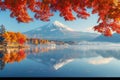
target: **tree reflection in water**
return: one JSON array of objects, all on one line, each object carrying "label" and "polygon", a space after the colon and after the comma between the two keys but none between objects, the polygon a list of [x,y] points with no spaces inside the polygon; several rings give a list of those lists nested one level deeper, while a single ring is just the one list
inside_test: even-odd
[{"label": "tree reflection in water", "polygon": [[5,64],[10,63],[19,62],[26,58],[26,55],[24,50],[22,49],[10,49],[4,50],[5,49],[1,50],[0,51],[0,69],[3,70],[5,66]]},{"label": "tree reflection in water", "polygon": [[20,62],[25,59],[28,54],[35,54],[47,52],[50,50],[55,50],[55,48],[50,47],[46,46],[48,47],[36,46],[35,47],[25,48],[14,48],[8,49],[10,48],[6,49],[1,49],[0,52],[0,70],[3,70],[5,66],[5,64],[9,63],[13,64],[12,63],[16,62]]},{"label": "tree reflection in water", "polygon": [[5,65],[5,62],[2,60],[4,56],[4,52],[0,50],[0,70],[3,70]]}]

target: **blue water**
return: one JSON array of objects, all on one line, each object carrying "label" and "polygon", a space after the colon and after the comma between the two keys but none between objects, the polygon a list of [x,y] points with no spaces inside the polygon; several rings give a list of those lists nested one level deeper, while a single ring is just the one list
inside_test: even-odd
[{"label": "blue water", "polygon": [[[2,67],[2,69],[0,71],[0,77],[120,77],[120,50],[118,46],[114,48],[108,47],[109,48],[100,47],[100,49],[98,45],[98,48],[91,48],[91,46],[86,46],[76,45],[64,46],[66,45],[56,46],[41,45],[37,46],[31,46],[31,48],[29,49],[22,49],[25,53],[23,54],[26,54],[26,57],[19,62],[16,61],[16,60],[12,63],[3,61],[3,58],[5,54],[9,54],[4,52],[4,51],[0,53],[0,67]],[[17,53],[15,54],[18,54],[17,51],[19,52],[19,48],[18,50],[9,50],[9,49],[6,51],[12,51]],[[4,66],[2,64],[3,62]]]}]

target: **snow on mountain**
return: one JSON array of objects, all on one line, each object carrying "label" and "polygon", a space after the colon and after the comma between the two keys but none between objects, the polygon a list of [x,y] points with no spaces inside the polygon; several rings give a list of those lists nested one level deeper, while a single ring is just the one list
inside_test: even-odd
[{"label": "snow on mountain", "polygon": [[34,37],[47,39],[58,40],[58,39],[61,40],[68,40],[66,41],[71,40],[78,40],[76,41],[83,40],[90,40],[96,37],[97,35],[98,34],[83,32],[79,32],[72,29],[58,21],[54,21],[56,22],[50,23],[45,25],[29,31],[24,33],[25,34],[29,37],[31,37],[36,38]]},{"label": "snow on mountain", "polygon": [[56,21],[52,24],[55,26],[59,27],[60,30],[65,29],[69,31],[74,31],[74,30],[61,23],[58,21]]},{"label": "snow on mountain", "polygon": [[[50,23],[48,24],[48,26],[46,27],[43,30],[45,30],[46,31],[47,30],[47,31],[56,31],[59,32],[59,31],[63,33],[66,33],[66,32],[71,32],[71,31],[74,31],[74,30],[68,27],[66,25],[63,24],[58,21],[55,21],[56,22]],[[47,29],[45,30],[45,29]]]}]

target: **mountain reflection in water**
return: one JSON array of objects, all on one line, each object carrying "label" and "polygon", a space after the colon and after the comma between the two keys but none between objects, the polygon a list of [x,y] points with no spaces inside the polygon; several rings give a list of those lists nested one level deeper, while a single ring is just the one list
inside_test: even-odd
[{"label": "mountain reflection in water", "polygon": [[115,50],[110,48],[109,50],[109,46],[107,49],[102,48],[104,49],[92,49],[91,47],[88,49],[83,50],[81,49],[77,49],[72,47],[66,48],[62,47],[63,49],[64,50],[60,50],[59,48],[52,51],[52,50],[48,52],[45,52],[45,54],[31,54],[27,56],[27,58],[39,63],[41,63],[53,68],[55,70],[56,70],[64,66],[64,65],[69,63],[75,60],[76,59],[91,58],[102,57],[102,59],[99,59],[87,61],[89,62],[87,63],[94,64],[107,63],[113,59],[114,57],[114,59],[118,59],[119,61],[120,57],[120,49]]},{"label": "mountain reflection in water", "polygon": [[[36,65],[41,64],[37,67],[38,66],[32,67],[30,68],[33,69],[33,74],[32,72],[31,75],[35,74],[39,76],[42,75],[40,68],[42,68],[43,66],[43,64],[46,71],[46,73],[43,70],[43,73],[47,74],[51,73],[52,72],[47,72],[47,70],[58,71],[62,69],[67,64],[69,64],[76,61],[76,60],[83,61],[81,60],[86,60],[87,64],[95,65],[108,64],[114,60],[120,60],[120,48],[117,46],[116,48],[114,45],[115,49],[111,47],[112,48],[108,47],[104,48],[104,47],[99,48],[99,46],[98,46],[94,48],[90,47],[91,46],[85,48],[85,46],[79,45],[66,45],[68,46],[62,45],[58,45],[54,46],[48,45],[30,45],[30,48],[13,49],[1,50],[0,51],[0,66],[1,70],[5,70],[5,65],[9,64],[7,63],[12,63],[10,64],[8,65],[13,65],[11,64],[17,62],[24,62],[25,59],[28,59],[26,60],[30,62],[33,63],[29,65],[35,64]],[[79,65],[80,64],[75,64],[75,66]],[[24,63],[24,65],[27,65],[27,63]],[[26,69],[30,66],[28,66],[24,69]],[[82,63],[83,64],[82,62],[80,66],[82,67]],[[31,73],[27,73],[26,71],[26,74],[30,74]],[[34,71],[37,70],[38,72]],[[41,67],[39,66],[41,65],[42,65]],[[73,67],[73,66],[74,65],[70,66]],[[86,67],[87,66],[83,67],[86,68]],[[75,69],[73,68],[72,68],[73,70]],[[90,66],[89,68],[91,69]],[[22,70],[21,68],[20,70]],[[25,75],[25,73],[23,74]]]}]

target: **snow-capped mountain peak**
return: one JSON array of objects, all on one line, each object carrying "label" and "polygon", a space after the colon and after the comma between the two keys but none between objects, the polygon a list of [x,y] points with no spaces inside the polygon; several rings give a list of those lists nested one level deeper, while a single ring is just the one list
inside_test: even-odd
[{"label": "snow-capped mountain peak", "polygon": [[47,24],[42,26],[26,32],[23,34],[25,34],[29,37],[34,38],[35,35],[35,38],[42,38],[46,39],[59,40],[70,40],[68,41],[73,40],[85,40],[83,39],[87,40],[94,39],[92,38],[98,36],[96,34],[80,32],[74,31],[74,30],[70,28],[58,21],[55,21],[55,22]]},{"label": "snow-capped mountain peak", "polygon": [[54,21],[56,22],[53,22],[53,25],[63,29],[65,29],[69,31],[74,31],[74,30],[70,28],[58,21]]}]

